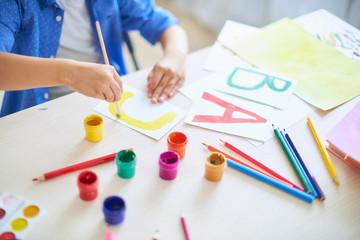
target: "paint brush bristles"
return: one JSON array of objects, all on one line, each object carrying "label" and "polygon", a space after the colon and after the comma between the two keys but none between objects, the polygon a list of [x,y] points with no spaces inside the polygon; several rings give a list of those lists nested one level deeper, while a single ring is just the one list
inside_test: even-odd
[{"label": "paint brush bristles", "polygon": [[[97,21],[95,22],[97,33],[98,35],[101,48],[104,59],[106,65],[110,65],[107,54],[104,41],[103,38],[100,26],[99,21]],[[116,106],[117,110],[116,116],[118,119],[121,115],[121,111],[119,102],[116,102]]]},{"label": "paint brush bristles", "polygon": [[120,118],[121,114],[121,111],[119,102],[116,102],[116,106],[117,110],[116,117],[119,118]]}]

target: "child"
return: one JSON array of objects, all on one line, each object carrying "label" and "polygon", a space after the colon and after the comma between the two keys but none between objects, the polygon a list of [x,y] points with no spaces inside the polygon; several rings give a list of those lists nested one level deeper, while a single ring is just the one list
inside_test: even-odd
[{"label": "child", "polygon": [[[183,84],[185,77],[185,60],[188,49],[186,34],[181,27],[177,25],[177,21],[173,15],[165,10],[156,6],[153,0],[120,0],[116,1],[108,0],[21,0],[17,1],[9,0],[1,0],[0,8],[0,90],[6,90],[0,116],[4,116],[49,100],[49,87],[62,85],[66,85],[84,95],[101,99],[111,102],[119,101],[122,91],[122,83],[119,75],[127,74],[122,53],[123,31],[139,30],[142,36],[152,44],[159,42],[164,50],[164,54],[160,61],[153,68],[148,77],[148,95],[152,103],[160,103],[173,96]],[[95,21],[99,21],[111,67],[100,63],[104,62],[101,52],[100,45],[95,26]]]}]

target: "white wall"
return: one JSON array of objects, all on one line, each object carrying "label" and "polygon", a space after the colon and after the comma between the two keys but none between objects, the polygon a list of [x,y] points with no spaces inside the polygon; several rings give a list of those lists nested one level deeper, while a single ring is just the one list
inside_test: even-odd
[{"label": "white wall", "polygon": [[229,19],[253,26],[261,27],[284,17],[288,17],[293,18],[320,9],[325,9],[354,26],[360,29],[360,0],[173,0],[176,6],[181,9],[192,13],[196,18],[215,32],[219,32],[225,21],[225,20]]}]

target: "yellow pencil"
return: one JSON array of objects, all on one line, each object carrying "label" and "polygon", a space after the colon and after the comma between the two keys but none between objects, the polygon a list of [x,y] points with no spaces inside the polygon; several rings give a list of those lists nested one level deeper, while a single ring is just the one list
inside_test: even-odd
[{"label": "yellow pencil", "polygon": [[[103,38],[100,26],[99,21],[96,21],[95,23],[97,32],[99,39],[102,52],[104,59],[106,65],[110,65],[107,54],[104,41]],[[119,118],[121,115],[121,111],[119,101],[117,101],[116,104],[117,112],[119,112],[115,115]]]},{"label": "yellow pencil", "polygon": [[311,130],[319,148],[327,166],[329,170],[329,172],[331,176],[337,185],[340,185],[339,179],[336,171],[328,153],[315,128],[310,118],[308,116],[307,120]]}]

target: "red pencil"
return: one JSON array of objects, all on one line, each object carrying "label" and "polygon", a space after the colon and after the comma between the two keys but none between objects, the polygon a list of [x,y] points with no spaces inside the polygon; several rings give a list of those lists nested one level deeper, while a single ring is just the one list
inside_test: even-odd
[{"label": "red pencil", "polygon": [[32,179],[32,181],[43,181],[59,176],[72,172],[82,169],[90,167],[114,160],[117,153],[107,155],[87,161],[73,165],[49,172],[44,174],[39,177]]},{"label": "red pencil", "polygon": [[289,186],[294,187],[294,185],[284,181],[270,174],[259,169],[255,168],[252,166],[224,152],[210,145],[208,145],[204,143],[201,143],[205,146],[211,151],[214,152],[218,152],[224,155],[225,157],[245,166],[252,169],[253,170],[265,175],[271,178]]},{"label": "red pencil", "polygon": [[292,185],[296,188],[303,191],[304,190],[303,188],[298,186],[280,175],[274,171],[256,160],[250,156],[240,150],[227,142],[224,141],[220,139],[221,142],[225,144],[224,145],[230,149],[254,164],[259,167],[265,171],[282,180]]}]

